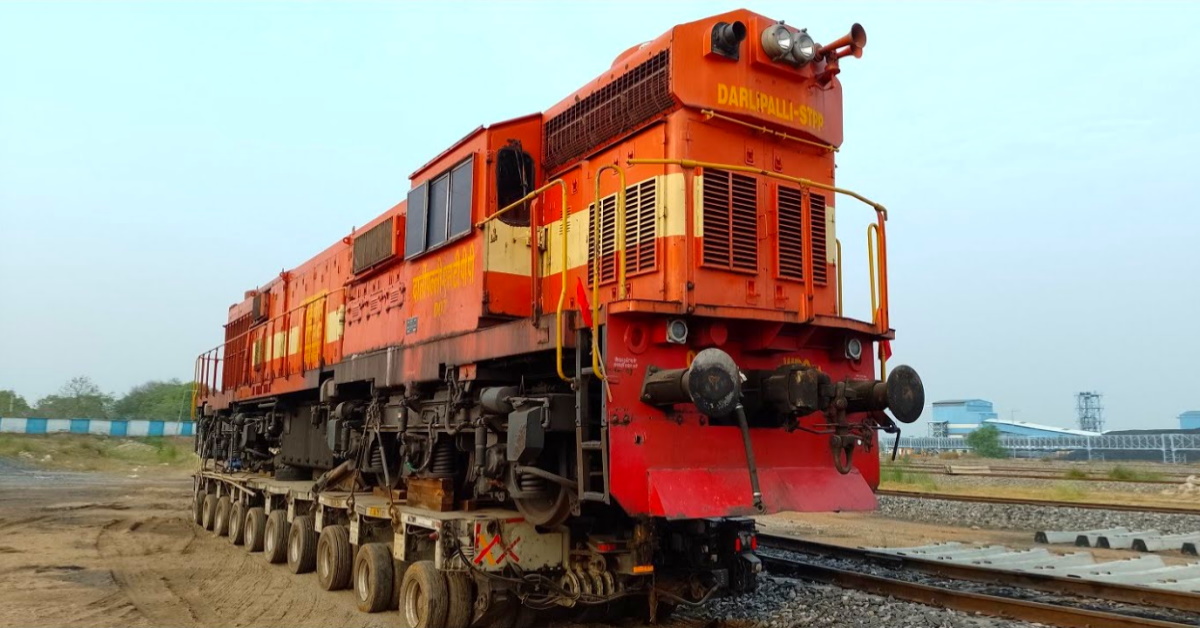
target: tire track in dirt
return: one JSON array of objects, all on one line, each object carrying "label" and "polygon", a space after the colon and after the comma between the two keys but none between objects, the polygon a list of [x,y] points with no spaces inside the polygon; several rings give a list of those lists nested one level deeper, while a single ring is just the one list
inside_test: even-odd
[{"label": "tire track in dirt", "polygon": [[[97,548],[101,557],[109,566],[115,582],[141,615],[154,625],[165,626],[209,626],[221,624],[222,619],[201,596],[192,595],[196,585],[181,585],[171,579],[191,571],[191,566],[178,558],[195,537],[194,529],[179,518],[164,518],[154,516],[144,519],[122,519],[103,527],[97,539]],[[145,557],[159,557],[156,569],[147,569]],[[188,578],[178,578],[185,582]]]}]

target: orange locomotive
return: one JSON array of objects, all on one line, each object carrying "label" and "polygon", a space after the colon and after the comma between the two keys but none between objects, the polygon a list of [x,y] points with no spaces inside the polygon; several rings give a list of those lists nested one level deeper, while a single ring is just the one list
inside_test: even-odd
[{"label": "orange locomotive", "polygon": [[[884,207],[834,184],[834,156],[842,141],[841,59],[861,56],[866,38],[861,26],[826,46],[781,21],[741,9],[683,25],[619,55],[607,72],[546,111],[476,129],[412,174],[409,198],[299,267],[283,273],[230,308],[225,343],[197,360],[198,448],[220,468],[323,481],[352,469],[359,484],[401,491],[436,480],[455,507],[509,503],[541,530],[569,528],[572,549],[596,553],[625,593],[649,591],[637,577],[653,571],[660,596],[678,602],[754,585],[753,523],[742,516],[763,512],[872,509],[879,476],[878,431],[899,431],[885,410],[904,423],[917,419],[924,402],[920,378],[907,366],[883,374],[889,339]],[[835,201],[859,200],[878,217],[870,227],[873,321],[854,320],[841,314],[840,245],[835,236]]]}]

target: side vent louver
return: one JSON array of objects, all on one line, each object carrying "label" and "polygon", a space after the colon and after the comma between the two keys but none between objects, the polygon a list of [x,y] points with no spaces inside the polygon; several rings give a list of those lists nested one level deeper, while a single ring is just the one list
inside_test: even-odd
[{"label": "side vent louver", "polygon": [[[601,209],[599,217],[600,245],[600,284],[616,280],[615,240],[616,230],[616,194],[601,199]],[[589,246],[588,250],[589,266],[588,283],[591,284],[596,271],[596,233],[593,215],[589,213]],[[589,206],[589,212],[595,212],[595,204]]]},{"label": "side vent louver", "polygon": [[757,246],[758,239],[757,181],[752,177],[714,169],[705,169],[703,176],[703,264],[737,271],[756,272],[758,268]]},{"label": "side vent louver", "polygon": [[395,255],[394,241],[393,218],[389,218],[355,238],[353,242],[353,272],[357,274]]},{"label": "side vent louver", "polygon": [[656,182],[653,178],[629,187],[626,191],[626,274],[631,275],[654,270],[657,259],[657,227]]},{"label": "side vent louver", "polygon": [[[804,258],[802,193],[799,189],[780,186],[778,190],[778,244],[779,276],[787,279],[800,280],[804,279]],[[810,247],[813,258],[813,274],[816,283],[823,284],[827,282],[827,249],[826,200],[823,195],[810,193],[809,198],[811,217],[812,242]]]},{"label": "side vent louver", "polygon": [[[657,261],[657,225],[656,180],[649,179],[626,188],[625,272],[627,276],[655,270]],[[616,193],[601,199],[600,230],[600,283],[616,281]],[[589,218],[589,284],[595,271],[595,230]]]},{"label": "side vent louver", "polygon": [[814,281],[819,284],[825,284],[828,278],[827,249],[826,199],[824,195],[809,193],[811,216],[811,222],[813,265]]}]

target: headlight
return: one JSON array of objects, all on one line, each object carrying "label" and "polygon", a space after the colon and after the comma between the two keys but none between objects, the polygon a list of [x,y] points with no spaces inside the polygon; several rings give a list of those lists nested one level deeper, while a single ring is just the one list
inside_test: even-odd
[{"label": "headlight", "polygon": [[763,32],[761,38],[763,47],[770,58],[774,61],[778,61],[791,53],[795,41],[794,36],[781,22],[767,27]]},{"label": "headlight", "polygon": [[814,59],[817,51],[817,47],[812,37],[808,35],[806,31],[802,30],[793,37],[792,47],[790,56],[792,61],[798,66],[806,64]]}]

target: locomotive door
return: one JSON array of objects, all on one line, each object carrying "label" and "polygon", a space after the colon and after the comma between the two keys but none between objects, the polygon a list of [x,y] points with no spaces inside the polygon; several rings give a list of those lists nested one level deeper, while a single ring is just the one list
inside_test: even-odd
[{"label": "locomotive door", "polygon": [[304,336],[302,365],[303,371],[321,367],[321,362],[324,334],[326,296],[321,294],[305,305],[304,322]]}]

